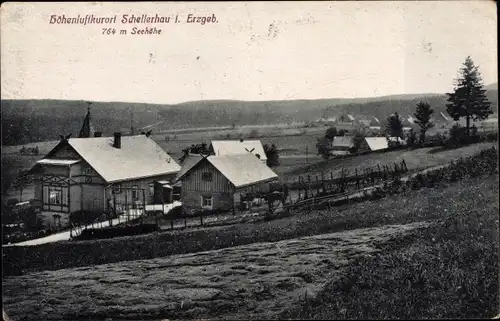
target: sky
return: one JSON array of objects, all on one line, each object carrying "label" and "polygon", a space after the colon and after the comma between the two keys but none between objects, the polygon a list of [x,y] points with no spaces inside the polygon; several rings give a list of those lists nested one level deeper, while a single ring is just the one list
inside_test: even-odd
[{"label": "sky", "polygon": [[[461,65],[469,54],[479,67],[485,84],[497,82],[497,27],[496,4],[492,1],[415,1],[319,2],[154,2],[20,3],[2,3],[1,11],[1,99],[55,99],[137,102],[169,104],[198,100],[226,99],[245,100],[270,100],[367,97],[409,93],[442,93],[451,91]],[[117,17],[116,23],[100,25],[50,24],[51,15],[70,17],[92,15],[100,17]],[[155,23],[121,24],[122,15],[170,16],[172,20],[167,24]],[[196,16],[216,16],[217,23],[186,23],[188,14]],[[158,35],[131,35],[133,28],[155,27],[163,31]],[[102,34],[103,28],[115,28],[115,35]],[[118,30],[127,30],[127,35],[120,35]],[[180,22],[174,23],[176,14]]]}]

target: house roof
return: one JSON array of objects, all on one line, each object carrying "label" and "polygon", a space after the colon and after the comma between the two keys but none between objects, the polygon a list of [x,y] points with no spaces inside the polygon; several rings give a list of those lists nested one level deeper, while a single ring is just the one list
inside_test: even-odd
[{"label": "house roof", "polygon": [[179,180],[184,175],[203,159],[203,157],[199,155],[193,154],[188,154],[190,155],[186,158],[182,164],[181,168],[176,177],[175,181]]},{"label": "house roof", "polygon": [[371,151],[386,149],[388,148],[388,141],[386,137],[365,137],[365,140],[369,147]]},{"label": "house roof", "polygon": [[54,159],[41,159],[36,162],[37,164],[48,165],[60,165],[58,166],[71,165],[79,162],[82,160],[76,160]]},{"label": "house roof", "polygon": [[450,119],[442,112],[440,112],[441,117],[445,120],[447,121]]},{"label": "house roof", "polygon": [[333,140],[332,145],[334,147],[352,147],[353,145],[352,140],[352,136],[335,136]]},{"label": "house roof", "polygon": [[191,162],[186,162],[183,166],[183,168],[177,177],[176,180],[180,179],[202,161],[207,161],[211,164],[237,188],[239,188],[255,184],[261,182],[272,180],[278,177],[272,170],[256,157],[254,155],[246,154],[241,154],[239,155],[228,155],[218,156],[212,155],[205,158],[200,157],[192,158]]},{"label": "house roof", "polygon": [[66,141],[61,141],[46,157],[52,154],[63,145],[68,144],[108,183],[176,173],[180,170],[180,166],[159,146],[150,138],[143,135],[121,137],[121,148],[117,148],[113,147],[113,137],[85,138],[71,138]]},{"label": "house roof", "polygon": [[244,141],[236,140],[215,140],[210,143],[216,156],[233,155],[248,154],[250,150],[253,155],[259,155],[261,160],[265,161],[267,158],[262,144],[260,140],[242,140]]},{"label": "house roof", "polygon": [[341,116],[338,118],[342,121],[346,120],[347,119],[349,121],[354,121],[355,119],[353,115],[349,114],[345,114]]}]

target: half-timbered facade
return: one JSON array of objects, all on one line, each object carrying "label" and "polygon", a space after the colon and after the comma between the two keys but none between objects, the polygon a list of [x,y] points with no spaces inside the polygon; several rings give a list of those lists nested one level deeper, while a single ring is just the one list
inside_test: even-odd
[{"label": "half-timbered facade", "polygon": [[232,155],[217,156],[213,155],[206,157],[192,155],[185,161],[181,170],[178,175],[176,180],[182,182],[182,204],[183,208],[186,213],[192,213],[204,210],[215,210],[226,211],[233,210],[235,205],[235,197],[237,193],[248,192],[267,192],[269,188],[269,183],[277,179],[277,175],[259,159],[255,156],[250,154]]},{"label": "half-timbered facade", "polygon": [[[153,203],[155,199],[155,188],[163,188],[154,183],[159,181],[171,183],[180,169],[179,165],[151,139],[143,135],[123,137],[118,133],[113,137],[77,138],[62,139],[59,144],[34,166],[29,173],[35,175],[35,205],[46,214],[60,214],[63,222],[67,222],[70,213],[82,211],[103,212],[108,209],[109,201],[113,201],[113,205],[124,203],[139,202],[144,205]],[[167,203],[171,201],[171,195],[162,200]]]}]

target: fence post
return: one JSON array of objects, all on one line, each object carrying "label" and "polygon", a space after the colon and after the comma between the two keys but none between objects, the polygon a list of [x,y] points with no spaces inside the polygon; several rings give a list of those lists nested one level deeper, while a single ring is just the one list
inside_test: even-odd
[{"label": "fence post", "polygon": [[143,204],[143,215],[141,217],[141,225],[143,224],[143,220],[145,215],[146,215],[146,204],[145,191],[146,190],[142,189],[143,202],[142,206]]},{"label": "fence post", "polygon": [[355,172],[356,184],[356,189],[360,189],[359,179],[358,174],[357,168],[355,168]]},{"label": "fence post", "polygon": [[172,231],[174,228],[173,219],[170,220],[171,226]]}]

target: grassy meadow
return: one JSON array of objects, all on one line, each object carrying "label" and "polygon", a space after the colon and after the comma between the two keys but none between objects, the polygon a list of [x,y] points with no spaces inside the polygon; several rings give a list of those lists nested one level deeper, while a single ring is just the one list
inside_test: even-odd
[{"label": "grassy meadow", "polygon": [[[17,250],[15,257],[23,256],[33,266],[50,256],[54,258],[74,255],[72,262],[87,260],[81,267],[28,273],[21,276],[4,276],[4,309],[17,320],[28,320],[36,316],[46,320],[83,318],[88,319],[147,319],[151,320],[187,318],[257,319],[294,318],[406,318],[492,317],[498,309],[498,201],[498,175],[479,177],[419,190],[407,195],[395,195],[380,200],[360,203],[328,210],[306,211],[300,214],[271,221],[201,230],[139,236],[132,241],[127,238],[86,242],[67,242]],[[111,263],[110,258],[118,252],[133,254],[144,260]],[[182,248],[192,254],[168,255],[169,250]],[[67,247],[67,254],[60,250]]]}]

